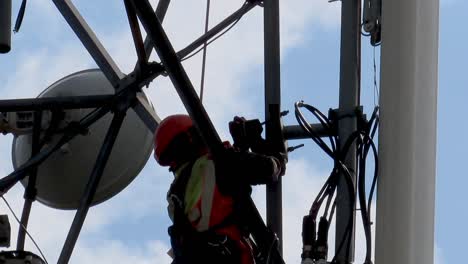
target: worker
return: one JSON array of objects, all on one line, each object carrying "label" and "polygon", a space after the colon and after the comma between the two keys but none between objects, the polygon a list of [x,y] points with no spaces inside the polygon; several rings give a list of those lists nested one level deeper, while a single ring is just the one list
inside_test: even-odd
[{"label": "worker", "polygon": [[[236,117],[230,124],[230,130],[234,140],[234,146],[225,143],[225,149],[214,162],[206,146],[194,126],[190,117],[186,115],[173,115],[162,120],[155,133],[155,159],[160,165],[168,167],[175,177],[167,196],[168,202],[168,212],[173,224],[169,229],[172,247],[171,252],[175,264],[208,263],[241,264],[254,264],[253,244],[248,241],[249,234],[247,230],[245,221],[248,216],[242,216],[242,205],[236,202],[243,196],[249,196],[251,192],[251,185],[264,184],[275,182],[284,172],[285,158],[279,153],[271,153],[267,155],[246,151],[248,147],[268,153],[265,141],[261,137],[261,126],[259,121],[249,122],[242,118]],[[254,137],[245,133],[247,124],[254,128]]]}]

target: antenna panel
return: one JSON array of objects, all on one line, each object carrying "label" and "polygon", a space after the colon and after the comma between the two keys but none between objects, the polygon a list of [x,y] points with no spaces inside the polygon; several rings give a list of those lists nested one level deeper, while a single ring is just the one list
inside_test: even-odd
[{"label": "antenna panel", "polygon": [[[60,209],[75,209],[79,207],[79,202],[110,124],[113,115],[109,113],[91,126],[87,135],[79,135],[53,154],[39,166],[37,180],[37,200],[50,207]],[[93,201],[92,205],[100,203],[114,196],[127,187],[143,168],[151,154],[153,147],[153,135],[136,114],[134,110],[130,108],[124,121],[106,167]],[[41,93],[39,97],[77,96],[109,94],[114,93],[114,89],[100,70],[94,69],[74,73],[58,81]],[[13,164],[15,169],[25,162],[30,158],[32,135],[23,135],[15,138],[13,142],[12,155]],[[65,110],[65,117],[62,126],[72,121],[78,121],[93,109],[77,109],[75,110]],[[56,144],[62,135],[57,133],[47,144]],[[25,178],[22,183],[25,187],[29,178]]]}]

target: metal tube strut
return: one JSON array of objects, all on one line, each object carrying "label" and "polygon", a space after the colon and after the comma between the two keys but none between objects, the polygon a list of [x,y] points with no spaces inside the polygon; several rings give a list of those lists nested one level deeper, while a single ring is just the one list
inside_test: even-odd
[{"label": "metal tube strut", "polygon": [[100,181],[118,135],[126,114],[125,110],[119,109],[115,113],[99,153],[96,162],[81,199],[79,207],[76,213],[70,229],[58,260],[58,264],[64,264],[68,263],[85,220],[88,211],[98,187]]},{"label": "metal tube strut", "polygon": [[129,1],[131,0],[124,0],[124,3],[132,35],[138,59],[137,64],[137,66],[138,64],[140,69],[146,65],[147,65],[148,56],[146,54],[144,43],[144,42],[142,38],[140,27],[139,25],[137,16],[133,7]]},{"label": "metal tube strut", "polygon": [[110,102],[116,96],[112,95],[96,95],[94,96],[79,96],[57,97],[48,97],[38,98],[22,99],[0,100],[0,112],[30,111],[46,110],[57,109],[67,109],[90,108],[96,108]]},{"label": "metal tube strut", "polygon": [[187,111],[194,121],[195,125],[212,154],[216,158],[223,148],[221,140],[209,118],[205,109],[201,103],[195,90],[172,46],[160,22],[152,10],[151,5],[148,0],[137,1],[133,0],[134,5],[141,22],[150,37],[157,52],[168,73],[171,80],[181,99],[184,104]]},{"label": "metal tube strut", "polygon": [[[264,53],[265,89],[265,112],[266,128],[265,130],[267,142],[273,146],[276,151],[286,153],[284,138],[282,134],[281,112],[280,59],[280,36],[279,13],[279,0],[270,0],[264,2]],[[268,184],[266,196],[267,210],[267,226],[278,235],[278,244],[279,252],[282,253],[282,179],[280,178],[276,183]]]},{"label": "metal tube strut", "polygon": [[254,8],[257,4],[251,2],[247,2],[235,12],[219,23],[205,34],[200,37],[190,44],[185,48],[177,52],[177,56],[181,59],[185,58],[187,56],[198,48],[202,46],[212,38],[218,34],[223,30],[239,19],[244,15]]},{"label": "metal tube strut", "polygon": [[108,53],[97,37],[76,8],[70,0],[53,0],[56,6],[70,26],[83,44],[104,74],[114,87],[117,87],[124,75]]},{"label": "metal tube strut", "polygon": [[[293,125],[291,126],[284,126],[283,129],[283,134],[285,139],[289,140],[308,139],[310,138],[310,134],[309,134],[299,125]],[[330,133],[324,128],[322,124],[310,124],[310,125],[315,132],[321,137],[326,137],[330,136]]]},{"label": "metal tube strut", "polygon": [[[161,23],[162,24],[164,20],[166,14],[170,3],[170,0],[160,0],[157,7],[155,11],[156,15]],[[146,59],[147,61],[150,57],[153,50],[153,44],[148,34],[145,38],[144,43],[145,52],[147,57]],[[138,65],[138,63],[135,67],[135,69]]]},{"label": "metal tube strut", "polygon": [[[341,38],[340,71],[339,113],[353,113],[360,103],[360,64],[361,56],[360,52],[361,44],[361,26],[360,22],[361,16],[361,1],[342,1]],[[342,172],[339,182],[337,190],[336,226],[335,249],[336,260],[338,264],[352,263],[354,259],[355,214],[355,201],[351,200],[347,181],[345,180],[345,176]],[[341,148],[353,132],[357,130],[357,118],[353,116],[346,116],[338,120],[338,133]],[[344,163],[351,173],[356,172],[356,146],[354,143],[347,153]],[[355,181],[355,176],[353,175],[353,189],[356,190]],[[340,250],[339,246],[344,240],[343,246]]]},{"label": "metal tube strut", "polygon": [[[26,233],[32,205],[35,199],[37,190],[36,189],[36,183],[38,167],[34,167],[29,174],[28,183],[25,189],[24,198],[25,199],[21,218],[19,226],[17,242],[17,251],[23,251],[24,249]],[[34,121],[32,138],[31,151],[31,157],[39,153],[40,149],[40,141],[42,118],[42,112],[37,110],[34,114]]]}]

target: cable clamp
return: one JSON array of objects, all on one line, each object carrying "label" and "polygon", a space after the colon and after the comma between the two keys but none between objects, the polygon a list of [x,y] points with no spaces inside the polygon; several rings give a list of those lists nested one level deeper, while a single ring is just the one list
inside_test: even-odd
[{"label": "cable clamp", "polygon": [[352,110],[348,110],[344,111],[337,109],[330,109],[329,112],[329,119],[333,121],[339,121],[346,118],[354,118],[361,119],[365,116],[363,112],[363,106],[357,106],[356,108]]}]

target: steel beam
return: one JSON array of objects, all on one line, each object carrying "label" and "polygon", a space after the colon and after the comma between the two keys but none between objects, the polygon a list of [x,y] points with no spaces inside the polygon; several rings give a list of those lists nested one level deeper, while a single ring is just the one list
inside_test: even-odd
[{"label": "steel beam", "polygon": [[[270,0],[264,2],[264,60],[265,82],[265,113],[266,127],[265,131],[266,139],[276,150],[281,152],[286,153],[286,148],[284,142],[284,138],[282,134],[281,111],[281,99],[280,43],[279,6],[279,0]],[[271,230],[277,234],[279,240],[278,247],[282,254],[282,179],[280,178],[276,183],[268,184],[266,193],[267,213],[267,225]]]},{"label": "steel beam", "polygon": [[437,115],[439,11],[439,0],[393,0],[383,2],[382,26],[381,81],[379,147],[380,174],[378,183],[376,233],[376,243],[375,264],[434,264],[434,235]]},{"label": "steel beam", "polygon": [[138,59],[137,64],[139,68],[143,67],[148,64],[147,63],[149,56],[146,55],[146,53],[143,39],[142,38],[140,27],[139,25],[137,16],[130,2],[130,0],[124,0],[124,3],[130,28],[131,30],[132,36],[134,43],[136,52]]},{"label": "steel beam", "polygon": [[99,67],[113,86],[116,87],[120,84],[120,80],[125,77],[99,40],[87,23],[73,4],[71,0],[53,0],[56,6],[70,26],[88,51]]},{"label": "steel beam", "polygon": [[[154,112],[153,108],[149,104],[147,100],[141,95],[143,94],[138,93],[136,102],[133,108],[136,113],[149,129],[153,134],[161,120]],[[169,6],[171,0],[160,0],[156,9],[155,13],[157,17],[161,23],[163,22]],[[144,48],[146,56],[146,61],[149,59],[153,50],[153,43],[149,35],[146,35],[144,42]],[[140,65],[137,63],[134,68],[136,72]]]},{"label": "steel beam", "polygon": [[[21,218],[19,226],[16,251],[23,251],[24,249],[26,235],[31,209],[36,196],[36,183],[38,166],[37,168],[32,169],[29,175],[27,186],[26,185],[24,196],[24,204]],[[42,112],[37,110],[34,114],[34,120],[31,149],[31,157],[38,154],[40,151],[40,140],[42,120]]]},{"label": "steel beam", "polygon": [[90,108],[96,108],[101,106],[112,101],[115,97],[114,95],[95,95],[93,96],[78,96],[56,97],[47,97],[26,99],[22,99],[0,100],[0,112],[30,111],[44,110],[59,109],[67,109]]},{"label": "steel beam", "polygon": [[84,192],[81,198],[80,204],[75,216],[58,260],[58,264],[64,264],[68,263],[72,253],[90,207],[107,163],[118,135],[126,114],[126,110],[120,110],[115,113],[99,153],[94,167],[87,184]]},{"label": "steel beam", "polygon": [[161,121],[159,117],[155,114],[153,109],[152,107],[146,99],[141,93],[137,93],[136,99],[137,101],[135,105],[133,108],[134,110],[140,118],[145,124],[148,129],[153,133],[154,133],[157,127]]},{"label": "steel beam", "polygon": [[[161,23],[162,24],[164,20],[166,14],[171,0],[159,0],[158,5],[155,11],[157,17]],[[149,35],[147,35],[144,41],[144,45],[147,58],[146,59],[148,60],[153,50],[153,45]],[[137,67],[136,65],[135,68]]]},{"label": "steel beam", "polygon": [[[354,113],[356,108],[360,105],[360,100],[361,44],[361,1],[353,0],[342,1],[341,36],[340,77],[339,106],[339,113]],[[343,173],[339,181],[337,195],[335,253],[336,259],[338,264],[352,263],[354,259],[355,214],[355,201],[350,199],[349,189]],[[345,115],[338,122],[338,136],[342,147],[352,133],[357,130],[357,119],[355,116]],[[353,144],[345,158],[344,163],[351,173],[356,171],[356,145]],[[339,246],[342,242],[344,238],[344,245],[341,249]],[[354,176],[354,184],[353,188],[356,189]]]},{"label": "steel beam", "polygon": [[201,103],[195,90],[172,46],[160,22],[152,10],[151,5],[148,0],[137,1],[133,0],[134,5],[141,22],[151,39],[160,59],[165,67],[173,84],[184,104],[187,111],[194,121],[196,127],[212,154],[216,158],[223,148],[221,140],[209,118],[205,109]]},{"label": "steel beam", "polygon": [[[299,125],[294,125],[290,126],[284,126],[283,129],[283,134],[285,139],[287,140],[291,140],[306,139],[310,138],[310,134],[309,134]],[[330,136],[330,133],[324,128],[322,124],[310,124],[310,125],[315,132],[321,137],[326,137]]]}]

